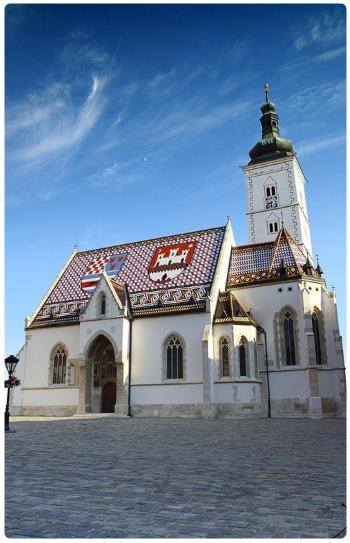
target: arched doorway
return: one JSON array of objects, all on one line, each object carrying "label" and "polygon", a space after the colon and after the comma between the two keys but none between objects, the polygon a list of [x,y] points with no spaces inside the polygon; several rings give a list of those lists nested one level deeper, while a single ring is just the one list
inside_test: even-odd
[{"label": "arched doorway", "polygon": [[109,380],[102,388],[101,413],[112,413],[115,411],[116,397],[116,383]]},{"label": "arched doorway", "polygon": [[115,349],[109,339],[101,333],[94,340],[89,349],[86,363],[85,400],[86,412],[98,413],[101,412],[114,412],[117,401],[117,390],[118,374]]}]

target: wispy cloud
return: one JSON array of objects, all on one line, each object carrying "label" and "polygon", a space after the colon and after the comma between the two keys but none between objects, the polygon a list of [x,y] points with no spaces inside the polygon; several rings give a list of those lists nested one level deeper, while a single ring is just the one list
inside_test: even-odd
[{"label": "wispy cloud", "polygon": [[97,122],[103,110],[105,103],[102,93],[106,81],[93,75],[88,95],[81,105],[77,106],[73,105],[69,98],[71,93],[69,85],[57,85],[48,88],[38,96],[31,95],[28,100],[9,109],[7,119],[10,152],[8,158],[31,162],[54,156],[73,147],[84,139]]},{"label": "wispy cloud", "polygon": [[282,102],[284,109],[288,111],[292,110],[296,110],[304,112],[310,112],[319,110],[319,108],[336,108],[344,104],[346,95],[345,81],[329,81],[322,83],[318,83],[301,88],[298,92],[288,97],[288,101]]},{"label": "wispy cloud", "polygon": [[298,28],[294,30],[293,43],[294,47],[297,51],[301,51],[309,46],[318,45],[326,46],[331,43],[337,42],[345,37],[345,6],[335,6],[338,8],[331,11],[327,11],[325,10],[316,17],[311,17],[302,23]]},{"label": "wispy cloud", "polygon": [[340,48],[331,49],[322,53],[316,55],[310,56],[302,56],[296,61],[287,62],[281,69],[283,70],[292,71],[302,68],[325,62],[331,61],[342,56],[346,54],[346,47],[338,47]]},{"label": "wispy cloud", "polygon": [[303,156],[332,147],[343,144],[346,140],[346,134],[339,134],[334,136],[327,138],[316,140],[315,139],[311,140],[304,141],[298,144],[298,155]]},{"label": "wispy cloud", "polygon": [[144,177],[150,159],[146,156],[139,158],[134,158],[124,161],[115,162],[105,167],[99,171],[87,177],[88,183],[94,188],[109,191],[117,191],[126,186],[141,181]]}]

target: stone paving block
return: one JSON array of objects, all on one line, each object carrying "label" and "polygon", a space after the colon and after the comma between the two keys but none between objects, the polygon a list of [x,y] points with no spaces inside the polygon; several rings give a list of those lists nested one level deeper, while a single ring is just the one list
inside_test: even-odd
[{"label": "stone paving block", "polygon": [[323,537],[332,537],[345,527],[345,510],[340,504],[345,501],[345,422],[339,419],[319,420],[254,420],[136,419],[102,418],[26,421],[15,422],[16,433],[6,435],[6,537],[79,538],[176,538]]}]

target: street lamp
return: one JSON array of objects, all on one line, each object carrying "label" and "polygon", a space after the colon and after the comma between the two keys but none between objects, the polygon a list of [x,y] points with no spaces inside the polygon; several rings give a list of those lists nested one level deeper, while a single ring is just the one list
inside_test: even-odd
[{"label": "street lamp", "polygon": [[5,365],[8,372],[9,378],[5,383],[5,385],[8,389],[7,396],[7,400],[5,412],[5,431],[9,431],[9,420],[10,414],[9,409],[10,389],[16,386],[16,382],[12,377],[18,362],[20,360],[13,355],[11,355],[5,359]]}]

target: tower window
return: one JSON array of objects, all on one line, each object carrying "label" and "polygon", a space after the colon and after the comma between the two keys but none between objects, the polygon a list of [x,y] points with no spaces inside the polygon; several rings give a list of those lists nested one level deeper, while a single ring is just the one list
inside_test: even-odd
[{"label": "tower window", "polygon": [[270,234],[277,233],[279,229],[279,225],[278,221],[272,221],[268,222],[268,233]]},{"label": "tower window", "polygon": [[265,209],[268,209],[278,207],[278,201],[277,188],[275,184],[264,187],[266,188],[265,189]]}]

